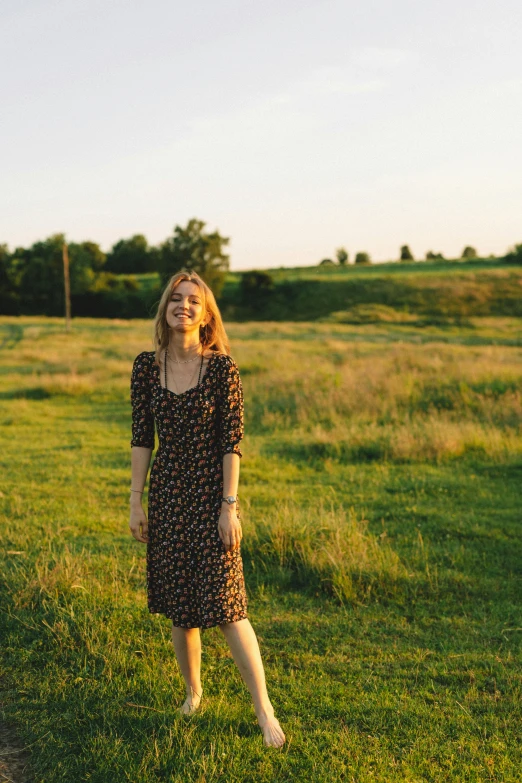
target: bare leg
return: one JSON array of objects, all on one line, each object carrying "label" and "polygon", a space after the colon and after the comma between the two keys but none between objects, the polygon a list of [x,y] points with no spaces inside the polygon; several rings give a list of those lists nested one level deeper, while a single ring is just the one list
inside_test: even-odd
[{"label": "bare leg", "polygon": [[202,691],[201,680],[201,641],[199,628],[182,628],[172,625],[172,638],[178,663],[185,682],[187,697],[180,710],[184,714],[191,714],[198,708],[201,698]]},{"label": "bare leg", "polygon": [[219,626],[226,639],[235,662],[252,697],[257,718],[263,733],[265,744],[269,746],[281,747],[285,741],[285,736],[276,717],[267,692],[264,670],[258,643],[255,633],[248,619],[244,619],[239,621]]}]

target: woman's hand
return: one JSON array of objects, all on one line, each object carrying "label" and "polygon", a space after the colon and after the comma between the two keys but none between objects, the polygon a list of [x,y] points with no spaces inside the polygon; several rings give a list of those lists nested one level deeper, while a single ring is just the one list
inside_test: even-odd
[{"label": "woman's hand", "polygon": [[218,529],[219,535],[227,551],[235,548],[239,548],[242,537],[242,531],[241,524],[237,516],[236,507],[223,504],[222,510],[218,522]]},{"label": "woman's hand", "polygon": [[131,503],[129,528],[132,534],[135,539],[143,543],[148,543],[148,523],[146,515],[141,503]]}]

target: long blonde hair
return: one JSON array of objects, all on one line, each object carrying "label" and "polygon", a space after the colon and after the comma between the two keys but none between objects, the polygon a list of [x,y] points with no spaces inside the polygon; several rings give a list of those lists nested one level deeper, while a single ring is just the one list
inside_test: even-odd
[{"label": "long blonde hair", "polygon": [[167,348],[169,343],[169,329],[166,319],[166,310],[173,292],[182,281],[188,281],[197,285],[200,289],[203,310],[207,316],[208,320],[205,326],[200,326],[200,336],[203,352],[207,349],[230,356],[230,344],[223,323],[221,315],[212,290],[196,272],[183,270],[174,274],[167,283],[160,300],[154,322],[154,333],[155,361],[159,366],[160,353]]}]

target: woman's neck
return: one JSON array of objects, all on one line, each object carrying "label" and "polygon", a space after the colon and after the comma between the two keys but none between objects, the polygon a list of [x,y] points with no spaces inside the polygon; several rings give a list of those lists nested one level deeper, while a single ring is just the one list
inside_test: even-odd
[{"label": "woman's neck", "polygon": [[180,360],[190,358],[203,352],[201,342],[196,336],[190,335],[178,334],[170,337],[168,348],[169,355],[174,359]]}]

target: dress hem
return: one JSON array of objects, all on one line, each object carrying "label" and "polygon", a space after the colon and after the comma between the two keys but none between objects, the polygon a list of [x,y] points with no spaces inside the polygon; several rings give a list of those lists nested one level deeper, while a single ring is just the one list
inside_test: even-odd
[{"label": "dress hem", "polygon": [[[186,628],[186,629],[197,628],[204,630],[214,627],[218,627],[220,625],[233,623],[245,619],[250,619],[246,610],[239,616],[235,616],[233,620],[229,619],[225,619],[222,621],[213,621],[209,623],[199,625],[195,625],[187,623],[179,624],[175,625],[175,627]],[[161,614],[174,623],[174,618],[170,616],[164,611],[160,609],[151,609],[149,606],[149,612],[152,614]]]}]

